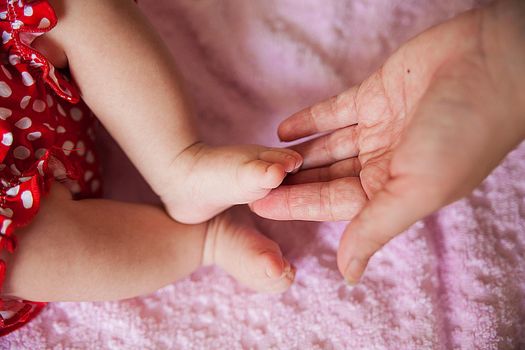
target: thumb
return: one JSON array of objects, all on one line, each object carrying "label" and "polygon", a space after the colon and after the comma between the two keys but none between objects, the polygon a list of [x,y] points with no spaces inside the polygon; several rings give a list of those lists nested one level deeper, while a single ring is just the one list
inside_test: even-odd
[{"label": "thumb", "polygon": [[421,180],[407,176],[403,178],[391,179],[380,192],[376,193],[363,209],[352,221],[347,227],[341,239],[337,258],[338,268],[348,282],[354,284],[358,282],[364,271],[371,256],[393,238],[405,230],[419,219],[431,213],[440,206],[436,194],[429,191],[430,186],[425,186]]}]

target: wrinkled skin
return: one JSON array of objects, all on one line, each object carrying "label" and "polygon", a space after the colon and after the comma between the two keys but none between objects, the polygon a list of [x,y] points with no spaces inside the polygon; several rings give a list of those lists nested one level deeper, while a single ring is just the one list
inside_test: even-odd
[{"label": "wrinkled skin", "polygon": [[499,1],[481,10],[470,12],[429,30],[407,43],[388,59],[382,68],[359,86],[289,117],[279,127],[279,137],[286,142],[322,133],[319,137],[294,146],[305,158],[303,170],[289,179],[288,184],[271,192],[269,196],[252,204],[252,210],[263,217],[285,220],[352,220],[344,232],[338,253],[338,265],[341,272],[350,283],[359,281],[370,257],[391,239],[415,222],[438,209],[470,193],[525,137],[525,1]]}]

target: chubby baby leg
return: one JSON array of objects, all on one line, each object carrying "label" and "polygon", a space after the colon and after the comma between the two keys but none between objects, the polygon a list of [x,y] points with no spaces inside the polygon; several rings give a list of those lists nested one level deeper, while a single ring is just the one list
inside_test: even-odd
[{"label": "chubby baby leg", "polygon": [[[7,263],[7,273],[1,295],[37,301],[87,301],[123,299],[151,292],[188,275],[203,263],[203,254],[205,263],[217,263],[246,285],[261,291],[282,291],[289,286],[293,277],[282,273],[289,271],[276,245],[246,225],[238,225],[226,215],[220,216],[209,223],[197,225],[184,225],[171,220],[164,211],[157,207],[100,200],[71,201],[68,191],[57,183],[43,202],[39,216],[27,227],[17,231],[18,247],[13,255],[2,253],[2,257]],[[244,266],[244,271],[231,264],[231,259]]]}]

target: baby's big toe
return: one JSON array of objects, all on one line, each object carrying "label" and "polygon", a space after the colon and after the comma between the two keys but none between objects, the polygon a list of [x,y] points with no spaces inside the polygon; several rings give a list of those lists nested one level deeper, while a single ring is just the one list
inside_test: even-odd
[{"label": "baby's big toe", "polygon": [[265,272],[267,279],[260,282],[260,291],[270,293],[281,293],[288,289],[293,282],[295,275],[295,269],[284,257],[278,260],[273,258],[271,255],[264,255],[259,258],[266,261],[264,263],[266,267]]},{"label": "baby's big toe", "polygon": [[209,235],[213,244],[213,254],[204,254],[213,257],[213,259],[203,259],[209,263],[213,262],[221,267],[241,283],[255,291],[267,293],[281,293],[288,289],[293,282],[295,275],[295,270],[284,257],[278,245],[249,224],[230,221],[232,217],[221,215],[213,220],[222,224],[209,226],[218,229],[215,234]]},{"label": "baby's big toe", "polygon": [[[295,277],[295,270],[290,264],[282,255],[278,247],[272,247],[267,250],[260,250],[257,246],[245,249],[240,266],[232,268],[228,271],[242,283],[247,286],[256,291],[266,293],[281,293],[287,290],[291,285]],[[266,245],[264,240],[260,240],[259,244]]]},{"label": "baby's big toe", "polygon": [[[285,149],[267,149],[259,153],[258,159],[253,160],[244,165],[243,178],[244,183],[251,187],[252,192],[259,190],[269,190],[278,187],[282,182],[287,174],[296,171],[302,164],[302,158],[296,151]],[[253,200],[259,199],[257,198],[250,198]],[[266,191],[263,195],[267,193]]]},{"label": "baby's big toe", "polygon": [[248,195],[247,201],[252,201],[263,197],[267,194],[268,190],[278,187],[282,182],[286,175],[285,169],[281,164],[271,163],[261,160],[254,160],[244,165],[241,175],[242,190]]},{"label": "baby's big toe", "polygon": [[280,164],[284,169],[285,173],[291,173],[299,169],[300,166],[302,165],[303,159],[301,155],[295,151],[288,149],[271,148],[266,150],[259,153],[259,160],[265,161],[269,163]]}]

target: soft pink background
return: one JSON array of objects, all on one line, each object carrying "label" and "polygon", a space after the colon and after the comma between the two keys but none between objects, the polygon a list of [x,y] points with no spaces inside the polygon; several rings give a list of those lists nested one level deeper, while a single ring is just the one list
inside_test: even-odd
[{"label": "soft pink background", "polygon": [[[470,196],[419,222],[405,234],[395,239],[373,258],[361,284],[354,288],[346,287],[336,269],[335,251],[344,223],[298,223],[258,221],[259,227],[279,242],[287,255],[298,268],[296,283],[287,293],[275,296],[254,295],[217,269],[202,269],[186,279],[147,296],[120,302],[96,303],[55,303],[28,326],[0,340],[0,348],[159,349],[169,348],[200,349],[344,349],[525,349],[525,150],[521,146]],[[141,6],[154,22],[169,45],[184,76],[205,140],[217,144],[240,142],[278,144],[275,132],[278,122],[294,111],[340,91],[363,79],[405,40],[430,26],[476,5],[473,0],[252,0],[141,0]],[[115,146],[106,141],[108,196],[128,200],[155,201],[149,191]]]}]

